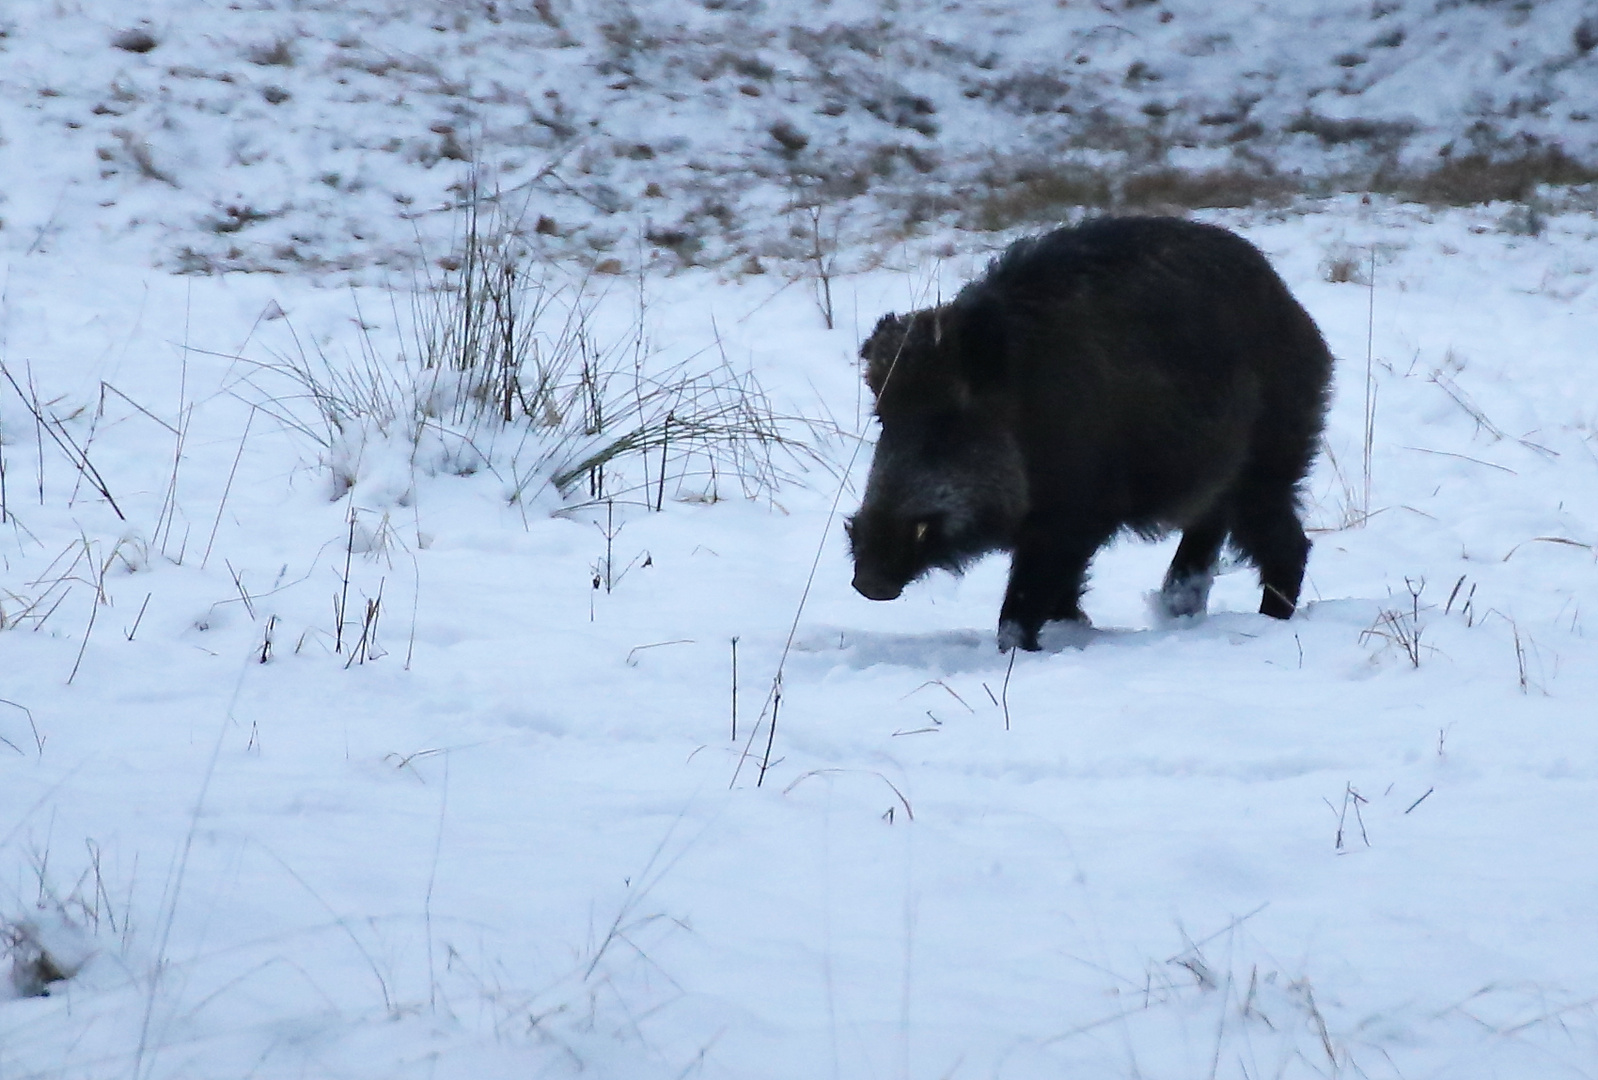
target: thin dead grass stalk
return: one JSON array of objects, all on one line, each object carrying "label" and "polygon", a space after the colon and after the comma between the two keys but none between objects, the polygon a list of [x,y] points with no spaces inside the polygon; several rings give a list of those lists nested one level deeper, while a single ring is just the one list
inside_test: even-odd
[{"label": "thin dead grass stalk", "polygon": [[823,318],[826,329],[831,330],[835,328],[832,281],[835,271],[835,257],[832,251],[836,242],[824,243],[821,225],[823,213],[820,204],[812,204],[805,207],[810,226],[811,248],[807,256],[812,265],[817,303]]},{"label": "thin dead grass stalk", "polygon": [[[188,401],[187,390],[192,282],[191,278],[185,301],[184,333],[180,354],[179,386],[177,409],[178,424],[174,443],[172,463],[165,495],[153,535],[163,555],[167,555],[173,525],[178,512],[178,488],[182,460],[193,413],[193,404]],[[187,529],[176,561],[180,563],[187,546]]]},{"label": "thin dead grass stalk", "polygon": [[132,627],[128,629],[124,632],[125,636],[128,641],[133,641],[149,603],[153,595],[153,592],[148,592],[137,614]]},{"label": "thin dead grass stalk", "polygon": [[19,710],[26,716],[36,747],[36,752],[41,758],[45,742],[45,737],[41,735],[34,716],[29,708],[9,699],[0,698],[0,704]]},{"label": "thin dead grass stalk", "polygon": [[1005,730],[1009,731],[1011,727],[1011,719],[1008,701],[1008,690],[1016,658],[1016,650],[1012,649],[1007,665],[1005,676],[1001,690],[1000,700],[1004,717]]},{"label": "thin dead grass stalk", "polygon": [[370,660],[378,659],[384,654],[377,646],[376,639],[378,624],[382,609],[383,590],[386,583],[386,579],[380,579],[377,597],[367,598],[364,608],[360,635],[345,665],[346,669],[357,663],[363,664]]},{"label": "thin dead grass stalk", "polygon": [[99,608],[104,600],[102,575],[102,580],[96,584],[96,596],[91,599],[89,618],[80,646],[67,680],[67,686],[72,684],[79,670],[91,638],[96,621]]},{"label": "thin dead grass stalk", "polygon": [[46,407],[39,399],[32,378],[31,365],[28,372],[28,392],[25,392],[4,362],[0,362],[0,371],[34,419],[39,439],[38,489],[40,504],[44,505],[44,475],[43,436],[47,434],[77,471],[106,501],[121,521],[127,520],[102,475],[60,419],[46,413]]},{"label": "thin dead grass stalk", "polygon": [[258,662],[263,665],[269,662],[274,641],[275,628],[279,618],[274,614],[269,616],[264,628],[261,648],[259,653]]},{"label": "thin dead grass stalk", "polygon": [[1429,649],[1422,641],[1424,628],[1419,616],[1419,599],[1425,587],[1425,578],[1413,579],[1406,577],[1405,582],[1410,601],[1408,608],[1389,608],[1382,611],[1372,625],[1360,634],[1361,644],[1374,637],[1382,639],[1398,647],[1414,668],[1419,669],[1422,653]]},{"label": "thin dead grass stalk", "polygon": [[347,610],[348,594],[351,576],[351,566],[353,553],[356,512],[352,505],[348,517],[348,532],[345,549],[345,557],[340,590],[334,597],[335,615],[335,654],[341,654]]},{"label": "thin dead grass stalk", "polygon": [[865,770],[835,767],[828,767],[811,770],[800,775],[783,788],[782,795],[788,795],[809,779],[820,776],[851,774],[869,775],[877,778],[892,791],[899,805],[903,807],[907,821],[915,821],[912,805],[901,789],[884,774],[876,770]]},{"label": "thin dead grass stalk", "polygon": [[1352,809],[1365,847],[1371,846],[1363,820],[1361,806],[1369,801],[1355,789],[1350,782],[1346,786],[1335,839],[1335,850],[1342,852],[1346,850],[1345,831],[1348,812]]},{"label": "thin dead grass stalk", "polygon": [[1313,996],[1313,990],[1307,980],[1301,980],[1293,984],[1293,988],[1299,990],[1303,995],[1306,1007],[1313,1021],[1323,1049],[1333,1070],[1338,1068],[1337,1056],[1327,1023]]},{"label": "thin dead grass stalk", "polygon": [[1373,346],[1374,336],[1374,307],[1376,260],[1376,250],[1374,244],[1371,249],[1369,261],[1367,325],[1367,351],[1365,367],[1365,391],[1362,446],[1362,523],[1369,519],[1371,508],[1374,434],[1377,390],[1375,379]]},{"label": "thin dead grass stalk", "polygon": [[761,760],[756,786],[760,787],[771,764],[775,733],[777,728],[778,715],[782,699],[781,672],[779,671],[774,682],[771,698],[771,711],[767,743]]},{"label": "thin dead grass stalk", "polygon": [[201,564],[202,571],[206,567],[231,490],[256,415],[257,409],[252,407],[247,417],[246,425],[221,496],[208,538]]}]

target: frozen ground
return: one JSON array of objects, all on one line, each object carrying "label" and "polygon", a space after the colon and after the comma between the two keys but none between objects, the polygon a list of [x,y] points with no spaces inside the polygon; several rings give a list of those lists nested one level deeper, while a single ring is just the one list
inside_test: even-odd
[{"label": "frozen ground", "polygon": [[[1099,628],[1085,644],[1007,660],[994,647],[1002,559],[874,605],[854,594],[835,508],[853,510],[872,435],[853,354],[877,316],[951,294],[1010,234],[962,231],[939,210],[913,238],[887,243],[902,194],[971,181],[983,134],[1033,139],[1044,120],[1000,127],[965,109],[960,54],[905,46],[839,71],[911,88],[936,109],[878,116],[853,96],[836,115],[795,75],[780,5],[638,6],[639,21],[699,27],[703,49],[634,50],[634,72],[601,72],[602,20],[584,5],[118,6],[20,1],[0,11],[0,362],[0,593],[0,1078],[223,1077],[1192,1077],[1569,1078],[1598,1076],[1598,631],[1597,224],[1544,203],[1436,211],[1347,196],[1277,212],[1208,212],[1261,245],[1322,326],[1341,364],[1327,447],[1307,490],[1315,541],[1302,613],[1286,625],[1260,618],[1250,570],[1223,575],[1204,621],[1156,628],[1145,607],[1172,545],[1125,542],[1101,554],[1086,605]],[[612,404],[625,405],[634,373],[701,373],[723,391],[758,384],[814,455],[736,458],[678,450],[613,463],[614,510],[550,492],[545,445],[525,431],[435,423],[415,447],[380,409],[331,430],[285,364],[406,395],[417,245],[435,265],[459,219],[439,210],[467,168],[445,151],[454,100],[497,154],[518,130],[553,133],[544,85],[606,131],[583,144],[595,165],[530,190],[529,218],[548,213],[549,335],[581,294],[590,354],[620,365]],[[1217,16],[1215,57],[1277,55],[1281,91],[1253,107],[1295,117],[1324,72],[1387,74],[1339,101],[1346,118],[1416,119],[1393,153],[1425,156],[1481,118],[1591,156],[1569,80],[1592,78],[1582,4],[1323,4]],[[937,146],[947,168],[893,173],[849,198],[870,245],[829,232],[827,258],[752,268],[760,216],[739,210],[698,269],[658,227],[699,217],[698,197],[727,193],[789,225],[780,141],[766,147],[774,100],[795,105],[813,147]],[[1065,5],[1045,32],[1013,33],[1047,5],[888,11],[888,29],[1000,52],[994,80],[1095,27],[1105,109],[1134,115],[1161,84],[1124,71],[1201,10],[1177,5]],[[685,78],[665,70],[732,41],[768,64]],[[1322,137],[1268,121],[1261,147],[1306,170]],[[1355,26],[1407,30],[1360,63],[1334,64]],[[877,17],[839,2],[794,16],[816,32]],[[1313,64],[1285,46],[1292,18],[1323,20]],[[1511,63],[1436,43],[1517,41]],[[824,327],[815,271],[828,265],[837,329]],[[565,145],[528,143],[514,184]],[[110,43],[143,24],[157,44],[141,54]],[[1366,492],[1367,353],[1375,406]],[[593,203],[599,183],[627,195],[612,213]],[[173,275],[234,265],[294,272]],[[861,51],[841,36],[816,66]],[[1507,104],[1542,87],[1543,108]]]},{"label": "frozen ground", "polygon": [[[1317,539],[1304,614],[1286,625],[1256,617],[1251,573],[1224,576],[1206,621],[1153,630],[1143,605],[1169,547],[1124,543],[1101,557],[1088,607],[1100,628],[1086,647],[1020,657],[1010,673],[991,636],[1004,568],[996,561],[877,606],[854,596],[824,469],[762,501],[694,502],[673,485],[661,511],[618,506],[612,591],[590,586],[606,547],[603,511],[522,512],[490,473],[369,484],[335,501],[315,444],[257,412],[243,364],[320,337],[333,359],[359,351],[353,304],[379,340],[394,329],[385,298],[266,277],[176,278],[105,259],[13,255],[6,290],[6,365],[89,452],[125,522],[46,438],[43,450],[15,391],[4,399],[7,510],[0,906],[12,930],[86,966],[50,994],[0,1005],[0,1070],[7,1076],[1040,1076],[1592,1077],[1598,1050],[1595,841],[1598,501],[1590,218],[1556,218],[1538,239],[1501,232],[1495,210],[1431,215],[1348,202],[1293,220],[1233,219],[1277,260],[1343,357],[1330,436],[1344,479],[1324,460],[1309,485]],[[653,356],[668,362],[715,340],[782,404],[859,426],[855,326],[970,272],[959,258],[835,281],[844,328],[826,331],[810,293],[769,279],[729,285],[697,272],[651,282],[643,302]],[[363,551],[349,563],[351,597],[383,599],[373,659],[352,665],[332,648],[352,501]],[[820,565],[785,668],[772,767],[756,786],[767,729],[754,727],[818,548]],[[1358,528],[1367,305],[1375,300],[1372,517]],[[1324,280],[1331,261],[1375,247],[1376,289]],[[595,334],[631,334],[632,298],[596,313]],[[738,638],[740,734],[730,739],[730,658]],[[180,415],[190,424],[174,488],[172,458]]]},{"label": "frozen ground", "polygon": [[1206,0],[893,0],[717,0],[635,3],[624,0],[251,0],[227,5],[206,0],[10,0],[0,12],[0,175],[8,176],[0,216],[30,250],[62,249],[90,236],[133,236],[170,269],[368,270],[411,260],[417,235],[436,236],[470,159],[486,187],[533,198],[543,244],[567,258],[635,264],[642,249],[673,265],[805,259],[818,236],[848,263],[868,262],[901,235],[941,224],[994,229],[1021,219],[1057,220],[1068,205],[1233,206],[1318,186],[1367,183],[1451,201],[1524,196],[1530,189],[1481,163],[1526,162],[1535,179],[1598,181],[1598,14],[1586,0],[1302,0],[1216,4]]}]

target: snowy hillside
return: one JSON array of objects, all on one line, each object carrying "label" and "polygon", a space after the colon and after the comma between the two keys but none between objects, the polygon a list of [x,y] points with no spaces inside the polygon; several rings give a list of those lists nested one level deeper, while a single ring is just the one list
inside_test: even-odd
[{"label": "snowy hillside", "polygon": [[462,162],[476,162],[489,186],[530,197],[546,244],[568,256],[633,264],[650,251],[672,264],[806,256],[817,238],[883,245],[932,225],[998,229],[1020,220],[1057,221],[1071,206],[1232,206],[1352,185],[1454,204],[1527,195],[1535,183],[1598,180],[1598,14],[1586,0],[1303,0],[1214,4],[1205,0],[1027,0],[1017,3],[712,0],[633,4],[615,0],[209,2],[177,0],[159,5],[11,0],[0,13],[0,160],[9,243],[40,251],[131,233],[171,270],[351,268],[410,260],[417,233],[436,235],[440,208],[458,199]]},{"label": "snowy hillside", "polygon": [[[1598,367],[1598,223],[1591,214],[1598,17],[1583,3],[672,4],[105,4],[10,0],[0,24],[0,1078],[434,1077],[787,1078],[1573,1078],[1598,1076]],[[854,592],[839,518],[856,507],[874,436],[855,352],[877,316],[946,298],[1031,223],[1169,203],[1240,231],[1270,256],[1340,358],[1325,450],[1306,488],[1312,553],[1301,612],[1286,624],[1259,617],[1252,569],[1225,572],[1203,620],[1167,628],[1147,608],[1175,542],[1120,541],[1095,561],[1087,644],[1007,658],[994,645],[1004,559],[874,605]]]}]

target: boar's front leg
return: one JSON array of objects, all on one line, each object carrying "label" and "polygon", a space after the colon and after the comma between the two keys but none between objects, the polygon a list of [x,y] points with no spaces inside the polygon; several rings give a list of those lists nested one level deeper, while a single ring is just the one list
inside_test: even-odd
[{"label": "boar's front leg", "polygon": [[1217,560],[1229,528],[1228,507],[1222,506],[1203,519],[1185,528],[1179,545],[1165,576],[1158,602],[1159,611],[1168,618],[1190,617],[1204,614],[1207,608],[1207,599],[1214,580]]},{"label": "boar's front leg", "polygon": [[1067,528],[1056,520],[1034,519],[1023,525],[1015,544],[1008,587],[1000,614],[998,643],[1002,652],[1017,647],[1030,651],[1039,651],[1039,632],[1046,621],[1065,620],[1087,623],[1079,605],[1088,565],[1096,551],[1113,535],[1114,529]]}]

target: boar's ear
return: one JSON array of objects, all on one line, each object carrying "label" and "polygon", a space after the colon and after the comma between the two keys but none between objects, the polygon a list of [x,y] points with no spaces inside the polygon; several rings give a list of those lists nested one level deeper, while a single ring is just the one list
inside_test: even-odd
[{"label": "boar's ear", "polygon": [[879,397],[890,372],[907,342],[909,321],[893,314],[882,316],[871,334],[861,346],[860,355],[865,362],[864,378],[875,397]]},{"label": "boar's ear", "polygon": [[1002,313],[994,301],[985,298],[959,305],[955,327],[958,371],[970,395],[977,396],[1003,388],[1008,380],[1008,337]]}]

